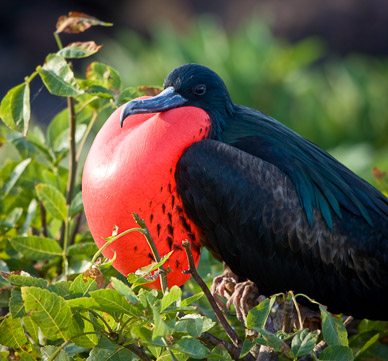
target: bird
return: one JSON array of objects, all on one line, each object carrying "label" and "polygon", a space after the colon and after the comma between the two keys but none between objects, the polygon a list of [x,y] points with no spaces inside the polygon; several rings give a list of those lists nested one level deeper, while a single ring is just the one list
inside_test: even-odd
[{"label": "bird", "polygon": [[[132,100],[122,107],[120,119],[121,128],[133,115],[151,113],[172,114],[179,109],[182,122],[188,121],[181,116],[185,110],[199,108],[204,112],[208,122],[179,153],[174,167],[173,186],[179,198],[181,223],[189,222],[196,231],[202,244],[221,260],[240,278],[255,282],[261,294],[267,296],[288,290],[305,294],[326,306],[331,313],[351,315],[357,318],[388,320],[388,199],[380,192],[326,152],[270,116],[249,107],[234,104],[222,79],[212,70],[199,64],[184,64],[167,74],[161,93],[151,98]],[[173,149],[175,140],[170,138],[166,140]],[[173,138],[179,138],[178,132]]]}]

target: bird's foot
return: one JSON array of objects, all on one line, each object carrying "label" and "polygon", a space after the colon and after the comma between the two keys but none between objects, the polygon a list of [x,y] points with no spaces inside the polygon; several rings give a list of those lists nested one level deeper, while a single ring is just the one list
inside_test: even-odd
[{"label": "bird's foot", "polygon": [[221,297],[228,301],[231,297],[233,293],[238,282],[238,277],[234,273],[229,270],[225,269],[222,275],[215,277],[212,284],[211,288],[211,292],[217,303],[221,309],[226,310],[226,306],[222,300]]}]

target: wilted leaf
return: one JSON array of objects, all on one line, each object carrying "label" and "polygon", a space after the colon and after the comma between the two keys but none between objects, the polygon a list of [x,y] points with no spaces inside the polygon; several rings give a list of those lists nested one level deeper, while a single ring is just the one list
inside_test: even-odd
[{"label": "wilted leaf", "polygon": [[57,28],[56,33],[62,33],[60,32],[71,33],[78,33],[83,32],[88,29],[92,26],[98,25],[103,26],[111,26],[114,24],[101,21],[96,18],[80,12],[69,12],[68,16],[67,14],[59,17],[57,22],[56,27]]},{"label": "wilted leaf", "polygon": [[152,87],[144,86],[140,86],[136,88],[144,95],[149,96],[155,96],[159,94],[163,89],[159,87]]},{"label": "wilted leaf", "polygon": [[64,195],[52,185],[40,183],[35,186],[36,192],[39,199],[43,204],[47,211],[50,212],[53,217],[66,222],[68,216],[67,212],[66,201]]},{"label": "wilted leaf", "polygon": [[61,56],[65,58],[82,58],[90,56],[98,52],[102,45],[98,45],[93,41],[90,41],[86,42],[75,42],[68,45],[62,49],[57,52],[57,55]]},{"label": "wilted leaf", "polygon": [[5,97],[3,99],[0,105],[0,117],[6,126],[7,125],[11,129],[19,131],[23,130],[23,134],[26,135],[27,134],[30,118],[30,92],[29,83],[25,82],[9,90]]},{"label": "wilted leaf", "polygon": [[62,250],[56,241],[48,238],[36,236],[28,236],[24,237],[16,237],[11,239],[10,242],[13,248],[14,248],[19,252],[23,254],[26,258],[36,260],[49,260],[62,255]]},{"label": "wilted leaf", "polygon": [[32,319],[32,320],[38,324],[43,333],[48,339],[53,340],[62,339],[67,340],[66,334],[66,330],[69,326],[71,321],[71,315],[70,308],[63,298],[45,289],[34,287],[22,287],[21,289],[26,311]]}]

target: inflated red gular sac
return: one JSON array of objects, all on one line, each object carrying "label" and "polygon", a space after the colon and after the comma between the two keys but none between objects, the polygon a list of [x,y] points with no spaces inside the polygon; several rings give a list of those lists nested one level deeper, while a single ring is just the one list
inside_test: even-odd
[{"label": "inflated red gular sac", "polygon": [[[122,127],[120,125],[120,116],[123,107],[119,107],[107,120],[97,135],[89,152],[83,172],[82,189],[85,212],[90,230],[98,247],[102,247],[105,242],[104,238],[111,236],[114,225],[118,226],[119,233],[131,228],[139,228],[131,214],[136,213],[145,221],[161,257],[173,250],[172,254],[165,264],[166,268],[170,267],[172,271],[167,274],[168,286],[181,285],[189,279],[190,275],[181,273],[189,268],[186,255],[181,242],[187,238],[190,242],[195,261],[199,262],[200,248],[198,231],[185,214],[181,200],[177,193],[174,175],[177,162],[185,149],[194,142],[201,140],[209,130],[209,117],[204,110],[194,107],[179,108],[160,113],[137,114],[127,117]],[[103,251],[104,256],[112,258],[114,249],[117,257],[112,265],[125,276],[155,261],[144,236],[138,232],[131,232],[114,242]],[[161,288],[158,280],[147,285],[153,288]]]}]

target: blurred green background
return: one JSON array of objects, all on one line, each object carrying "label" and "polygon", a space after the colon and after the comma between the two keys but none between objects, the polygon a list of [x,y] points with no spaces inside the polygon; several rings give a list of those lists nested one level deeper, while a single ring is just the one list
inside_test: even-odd
[{"label": "blurred green background", "polygon": [[[233,1],[198,2],[182,1],[158,2],[149,0],[141,2],[120,0],[115,4],[98,1],[93,4],[89,1],[52,2],[46,8],[43,1],[37,1],[29,15],[27,2],[16,10],[16,3],[2,3],[2,18],[11,13],[15,20],[9,27],[8,41],[17,29],[26,41],[36,35],[34,44],[24,45],[25,61],[31,60],[26,51],[30,45],[40,58],[26,69],[21,77],[18,72],[13,72],[24,59],[13,57],[7,67],[2,66],[0,76],[0,98],[11,87],[18,84],[42,62],[46,54],[57,50],[52,36],[57,16],[72,10],[83,11],[115,24],[114,28],[91,30],[80,36],[66,36],[62,42],[95,39],[104,46],[95,59],[106,63],[117,69],[122,77],[124,86],[161,85],[166,75],[175,67],[188,62],[200,63],[213,69],[223,78],[235,103],[253,107],[269,114],[328,151],[360,175],[373,183],[372,167],[388,170],[388,49],[388,7],[376,1],[338,1],[335,7],[330,1],[325,5],[302,0],[293,0],[286,4],[280,1],[242,1],[238,7]],[[67,104],[53,99],[38,85],[32,90],[34,123],[45,124]],[[75,63],[75,70],[80,73],[84,71],[86,64]],[[39,33],[32,24],[40,23]],[[4,51],[0,57],[4,66]],[[0,42],[0,50],[7,43]]]}]

